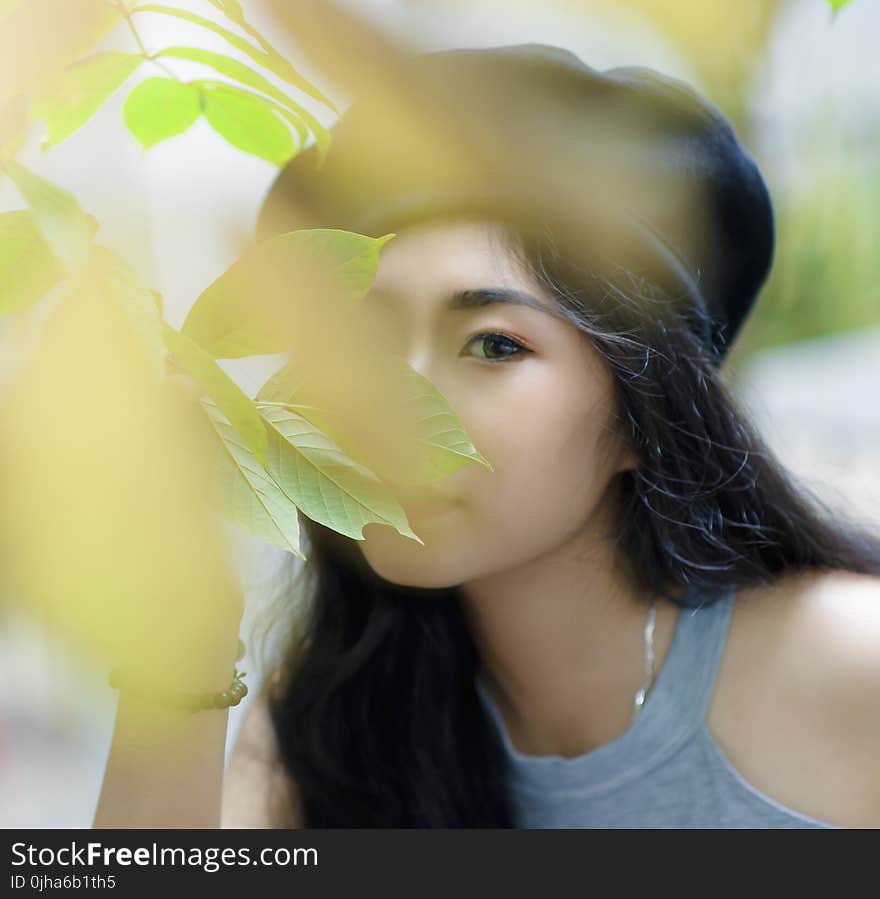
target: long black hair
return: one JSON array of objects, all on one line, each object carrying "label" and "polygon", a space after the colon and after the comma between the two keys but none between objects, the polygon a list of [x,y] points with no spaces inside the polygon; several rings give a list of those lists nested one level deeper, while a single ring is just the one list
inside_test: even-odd
[{"label": "long black hair", "polygon": [[[505,755],[473,685],[478,653],[465,622],[459,589],[417,589],[392,584],[375,575],[353,541],[302,516],[309,556],[284,600],[301,608],[268,702],[284,768],[296,784],[306,827],[511,827],[514,823],[505,781]],[[549,230],[523,230],[502,222],[505,245],[552,294],[565,316],[589,338],[613,378],[617,432],[638,452],[639,467],[618,474],[619,515],[607,538],[620,546],[647,598],[673,584],[699,584],[714,598],[725,588],[767,584],[783,573],[833,569],[880,575],[880,537],[834,511],[790,474],[757,434],[686,316],[653,317],[660,290],[623,269],[618,275],[599,274],[562,256]]]}]

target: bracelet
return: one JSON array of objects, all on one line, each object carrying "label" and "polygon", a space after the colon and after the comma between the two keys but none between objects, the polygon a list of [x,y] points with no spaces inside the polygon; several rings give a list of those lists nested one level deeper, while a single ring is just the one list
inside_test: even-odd
[{"label": "bracelet", "polygon": [[[152,702],[190,711],[219,708],[227,708],[238,705],[249,691],[242,679],[247,673],[239,670],[236,666],[231,684],[227,689],[219,692],[189,693],[165,693],[152,688],[147,688],[118,669],[111,670],[109,677],[110,687],[116,689],[124,689],[129,693]],[[237,660],[244,656],[244,643],[239,639],[239,652]]]},{"label": "bracelet", "polygon": [[160,704],[191,711],[218,708],[226,708],[238,705],[248,692],[248,688],[241,679],[247,674],[243,671],[239,672],[236,668],[231,685],[225,691],[215,692],[181,694],[161,693],[129,679],[116,670],[111,671],[109,678],[110,686],[115,689],[124,689],[133,695]]}]

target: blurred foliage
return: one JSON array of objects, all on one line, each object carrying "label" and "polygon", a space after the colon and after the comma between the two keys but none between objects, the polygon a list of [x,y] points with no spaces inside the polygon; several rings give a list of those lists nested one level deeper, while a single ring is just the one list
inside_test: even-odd
[{"label": "blurred foliage", "polygon": [[880,325],[880,151],[875,150],[866,164],[855,164],[838,154],[823,154],[809,163],[807,185],[799,191],[775,193],[777,220],[777,245],[775,262],[770,277],[731,354],[740,360],[760,349]]},{"label": "blurred foliage", "polygon": [[560,5],[573,6],[588,14],[619,17],[622,13],[642,18],[660,33],[684,56],[700,75],[706,92],[739,127],[745,122],[747,95],[757,62],[763,54],[776,13],[783,5],[782,0],[740,0],[735,5],[728,0],[628,0],[622,3],[617,0],[558,0]]},{"label": "blurred foliage", "polygon": [[[124,123],[145,149],[185,131],[202,115],[226,142],[281,167],[312,132],[320,164],[330,147],[330,132],[286,93],[251,67],[217,52],[182,45],[148,52],[132,18],[147,13],[177,17],[221,36],[268,71],[318,100],[324,99],[247,21],[237,0],[210,1],[248,40],[217,23],[172,7],[70,0],[73,29],[65,41],[44,35],[48,14],[65,12],[60,0],[0,0],[0,79],[0,178],[11,180],[26,208],[0,213],[0,311],[14,326],[3,356],[33,306],[48,314],[36,341],[0,385],[0,598],[34,615],[46,629],[80,644],[151,688],[167,677],[214,685],[231,668],[243,606],[221,517],[305,560],[299,545],[299,513],[358,541],[368,523],[384,524],[422,545],[384,476],[400,484],[435,479],[468,464],[492,465],[475,449],[445,398],[406,364],[365,346],[366,318],[358,307],[374,279],[381,249],[394,234],[374,238],[335,229],[291,231],[255,246],[201,293],[181,333],[162,320],[163,298],[147,286],[124,258],[94,240],[100,225],[68,190],[45,179],[18,160],[32,121],[46,123],[45,147],[58,145],[83,126],[143,63],[164,73],[139,82],[125,101]],[[216,359],[285,352],[296,353],[251,400],[218,364]],[[113,27],[125,23],[139,52],[81,55]],[[165,60],[202,64],[234,83],[180,79]],[[375,472],[355,458],[376,459]]]},{"label": "blurred foliage", "polygon": [[[787,186],[770,184],[777,218],[777,248],[772,272],[729,357],[727,365],[733,370],[749,355],[763,348],[880,325],[880,147],[863,145],[831,146],[840,139],[841,124],[833,117],[811,132],[804,131],[803,157],[808,157],[802,187],[791,192]],[[784,6],[783,0],[744,0],[734,6],[725,0],[559,0],[560,4],[581,9],[585,14],[616,17],[634,14],[643,19],[678,50],[701,76],[705,93],[730,117],[742,142],[751,149],[754,136],[748,110],[755,78],[764,56],[775,18]],[[833,20],[849,0],[828,0]],[[761,167],[772,183],[772,166],[769,161]],[[854,158],[871,156],[866,165],[854,165]]]}]

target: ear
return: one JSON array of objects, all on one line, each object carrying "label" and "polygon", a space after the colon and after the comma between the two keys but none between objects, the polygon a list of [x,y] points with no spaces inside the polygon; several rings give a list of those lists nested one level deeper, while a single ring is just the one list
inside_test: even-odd
[{"label": "ear", "polygon": [[608,454],[607,458],[610,463],[610,471],[611,475],[626,471],[638,469],[642,466],[642,461],[633,443],[633,438],[628,427],[624,423],[620,417],[612,415],[602,437],[603,451]]},{"label": "ear", "polygon": [[622,456],[615,470],[616,473],[633,470],[636,470],[641,467],[638,461],[632,454],[628,453]]},{"label": "ear", "polygon": [[613,463],[612,474],[616,474],[625,471],[637,469],[641,467],[641,462],[634,450],[630,446],[628,441],[619,440],[615,449],[615,454]]}]

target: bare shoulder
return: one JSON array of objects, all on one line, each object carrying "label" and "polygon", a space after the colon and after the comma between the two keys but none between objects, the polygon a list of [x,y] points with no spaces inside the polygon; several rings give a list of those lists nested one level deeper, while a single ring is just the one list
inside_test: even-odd
[{"label": "bare shoulder", "polygon": [[809,702],[836,702],[847,696],[851,707],[860,697],[876,706],[880,689],[880,577],[835,571],[791,575],[768,586],[738,592],[731,621],[730,642],[765,666],[765,673],[775,675],[773,681],[792,702],[798,696]]},{"label": "bare shoulder", "polygon": [[880,639],[880,577],[838,571],[798,573],[737,593],[707,724],[737,770],[760,791],[797,812],[839,826],[880,826]]},{"label": "bare shoulder", "polygon": [[225,771],[222,804],[221,828],[303,828],[301,803],[296,785],[286,773],[281,762],[274,730],[269,713],[267,693],[265,689],[251,702],[240,727]]}]

